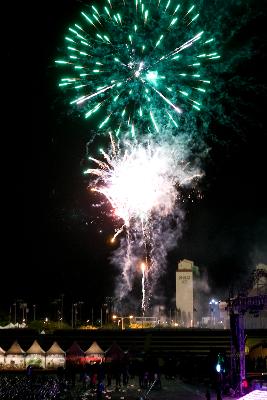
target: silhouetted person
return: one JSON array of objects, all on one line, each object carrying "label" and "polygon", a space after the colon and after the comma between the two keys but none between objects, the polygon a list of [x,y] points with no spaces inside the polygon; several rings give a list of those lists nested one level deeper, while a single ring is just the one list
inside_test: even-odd
[{"label": "silhouetted person", "polygon": [[222,400],[221,392],[221,388],[219,387],[217,387],[216,392],[217,397],[215,398],[218,400]]},{"label": "silhouetted person", "polygon": [[107,374],[107,386],[111,386],[112,382],[112,373],[110,369],[108,369]]},{"label": "silhouetted person", "polygon": [[97,385],[97,400],[102,400],[103,398],[104,387],[104,383],[100,380]]},{"label": "silhouetted person", "polygon": [[83,376],[83,385],[84,389],[87,389],[90,383],[90,377],[86,371]]}]

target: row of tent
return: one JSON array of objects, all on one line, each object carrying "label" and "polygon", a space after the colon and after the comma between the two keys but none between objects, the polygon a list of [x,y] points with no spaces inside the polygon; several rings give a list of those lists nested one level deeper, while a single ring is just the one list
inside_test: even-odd
[{"label": "row of tent", "polygon": [[106,361],[115,361],[124,357],[124,351],[114,342],[108,350],[104,352],[95,340],[90,347],[85,351],[81,349],[77,342],[74,342],[66,352],[60,347],[56,341],[52,345],[46,352],[42,349],[36,339],[27,351],[23,350],[16,340],[7,351],[3,350],[0,346],[0,369],[24,369],[30,365],[41,368],[50,369],[54,369],[60,367],[65,367],[66,363],[82,364]]},{"label": "row of tent", "polygon": [[6,329],[21,328],[26,328],[27,325],[25,323],[19,324],[18,322],[14,324],[11,321],[10,323],[4,326],[1,326],[0,324],[0,329]]}]

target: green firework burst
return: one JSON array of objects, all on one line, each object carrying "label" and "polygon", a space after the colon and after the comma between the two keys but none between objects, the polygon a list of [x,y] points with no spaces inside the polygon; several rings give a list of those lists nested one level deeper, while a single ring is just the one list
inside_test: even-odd
[{"label": "green firework burst", "polygon": [[113,130],[117,136],[126,131],[132,136],[148,132],[159,133],[162,127],[170,125],[178,127],[181,114],[192,110],[201,111],[203,97],[211,81],[206,76],[208,63],[220,57],[215,48],[215,39],[204,32],[199,25],[199,15],[194,4],[187,6],[172,0],[107,0],[106,4],[100,7],[93,5],[81,12],[80,21],[69,27],[65,39],[66,45],[64,58],[54,61],[58,65],[64,67],[66,72],[58,84],[71,98],[70,104],[79,107],[83,112],[86,119],[93,117],[100,131]]}]

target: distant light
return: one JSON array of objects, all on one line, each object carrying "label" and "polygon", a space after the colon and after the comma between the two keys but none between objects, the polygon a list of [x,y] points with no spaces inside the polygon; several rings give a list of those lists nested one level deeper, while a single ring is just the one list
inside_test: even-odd
[{"label": "distant light", "polygon": [[217,306],[218,302],[218,301],[214,299],[213,299],[208,303],[211,304],[216,304]]},{"label": "distant light", "polygon": [[220,364],[217,364],[216,366],[216,370],[219,374],[221,372],[221,368]]}]

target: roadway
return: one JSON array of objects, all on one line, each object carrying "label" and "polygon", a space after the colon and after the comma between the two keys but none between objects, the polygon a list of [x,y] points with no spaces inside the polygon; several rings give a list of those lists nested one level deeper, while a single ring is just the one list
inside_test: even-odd
[{"label": "roadway", "polygon": [[[206,388],[187,384],[178,379],[168,380],[163,377],[161,381],[162,385],[161,389],[152,389],[148,394],[148,391],[139,389],[138,379],[131,379],[127,387],[116,388],[115,386],[107,388],[103,400],[177,400],[206,400]],[[84,400],[95,398],[95,394],[88,390],[81,394],[77,398]],[[217,398],[215,392],[211,389],[211,400],[216,400]],[[233,397],[226,396],[222,396],[222,400],[233,400]],[[77,387],[76,390],[80,391]]]}]

